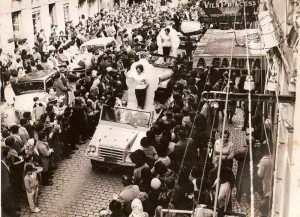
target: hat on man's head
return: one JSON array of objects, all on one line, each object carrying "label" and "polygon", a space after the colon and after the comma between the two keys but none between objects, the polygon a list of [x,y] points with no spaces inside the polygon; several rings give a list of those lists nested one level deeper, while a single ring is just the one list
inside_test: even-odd
[{"label": "hat on man's head", "polygon": [[34,97],[33,100],[35,102],[39,100],[39,97]]},{"label": "hat on man's head", "polygon": [[57,103],[57,98],[53,96],[54,97],[49,97],[48,99],[48,103]]}]

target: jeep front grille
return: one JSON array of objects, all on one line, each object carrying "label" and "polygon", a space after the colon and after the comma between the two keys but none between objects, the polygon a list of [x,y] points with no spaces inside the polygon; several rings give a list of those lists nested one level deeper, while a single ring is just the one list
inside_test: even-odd
[{"label": "jeep front grille", "polygon": [[99,148],[99,152],[98,153],[100,158],[109,159],[115,159],[115,161],[120,162],[124,162],[125,158],[125,150],[118,149],[114,149],[100,146]]}]

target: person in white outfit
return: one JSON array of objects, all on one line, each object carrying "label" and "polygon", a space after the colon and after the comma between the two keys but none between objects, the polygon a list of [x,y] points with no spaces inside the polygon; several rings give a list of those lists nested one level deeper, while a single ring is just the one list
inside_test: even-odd
[{"label": "person in white outfit", "polygon": [[165,56],[169,56],[171,49],[172,44],[171,43],[171,37],[169,33],[170,33],[170,29],[168,28],[165,29],[165,34],[160,36],[162,37],[161,39],[162,43],[163,55]]},{"label": "person in white outfit", "polygon": [[8,81],[6,87],[4,89],[4,96],[6,101],[9,106],[14,105],[15,99],[15,94],[10,81]]},{"label": "person in white outfit", "polygon": [[147,81],[144,73],[144,69],[143,65],[137,65],[136,68],[137,74],[135,78],[135,93],[137,101],[138,107],[138,108],[143,109],[145,104],[146,95],[146,91],[148,86],[148,82]]}]

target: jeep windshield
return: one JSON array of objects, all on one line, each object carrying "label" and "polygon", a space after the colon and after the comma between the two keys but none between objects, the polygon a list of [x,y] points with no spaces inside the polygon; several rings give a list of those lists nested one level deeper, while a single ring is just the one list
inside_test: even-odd
[{"label": "jeep windshield", "polygon": [[95,51],[100,51],[104,52],[105,50],[105,46],[101,44],[96,44],[98,45],[87,45],[80,48],[80,53],[83,54],[85,50],[91,50],[91,49]]},{"label": "jeep windshield", "polygon": [[150,127],[151,119],[151,112],[144,111],[140,110],[131,109],[123,107],[111,107],[104,105],[102,109],[101,121],[106,121],[118,123],[126,125],[130,125],[134,127],[143,127],[148,128]]},{"label": "jeep windshield", "polygon": [[151,64],[155,67],[164,68],[168,68],[172,69],[174,67],[175,61],[175,57],[170,56],[166,56],[166,57],[162,55],[156,54],[152,54],[150,58],[149,63]]},{"label": "jeep windshield", "polygon": [[29,82],[21,82],[17,84],[17,87],[21,95],[22,94],[23,94],[35,92],[41,92],[45,91],[44,82],[42,81],[33,81]]}]

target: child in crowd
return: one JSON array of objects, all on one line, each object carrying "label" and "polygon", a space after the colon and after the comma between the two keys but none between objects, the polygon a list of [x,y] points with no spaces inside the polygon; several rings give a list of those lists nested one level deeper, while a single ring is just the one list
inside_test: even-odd
[{"label": "child in crowd", "polygon": [[30,208],[31,212],[35,213],[40,212],[40,210],[37,206],[38,196],[39,188],[38,173],[42,172],[42,170],[41,168],[37,169],[31,164],[27,164],[25,170],[26,176],[25,174],[24,181],[25,187],[28,201]]}]

